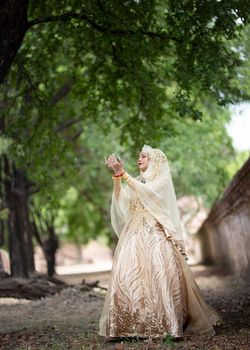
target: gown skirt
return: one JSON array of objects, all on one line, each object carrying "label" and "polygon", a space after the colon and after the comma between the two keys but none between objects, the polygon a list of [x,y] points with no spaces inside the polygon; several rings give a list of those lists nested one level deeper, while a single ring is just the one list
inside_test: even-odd
[{"label": "gown skirt", "polygon": [[207,305],[202,298],[199,289],[185,260],[172,241],[167,239],[163,228],[151,214],[141,205],[137,205],[131,216],[122,231],[114,254],[111,275],[99,324],[99,335],[107,337],[131,337],[154,338],[164,338],[167,334],[176,337],[181,337],[185,334],[189,335],[206,333],[212,335],[214,334],[213,324],[220,319],[215,311]]}]

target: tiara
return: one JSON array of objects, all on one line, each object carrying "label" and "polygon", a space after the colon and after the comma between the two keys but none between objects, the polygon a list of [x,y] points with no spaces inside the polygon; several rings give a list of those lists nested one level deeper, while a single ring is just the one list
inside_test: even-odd
[{"label": "tiara", "polygon": [[142,152],[150,154],[152,152],[153,148],[152,147],[148,145],[144,145],[141,151]]}]

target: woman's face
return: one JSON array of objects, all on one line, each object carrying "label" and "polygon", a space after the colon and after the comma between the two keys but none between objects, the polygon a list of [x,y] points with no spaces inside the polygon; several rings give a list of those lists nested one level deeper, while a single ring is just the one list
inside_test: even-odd
[{"label": "woman's face", "polygon": [[149,157],[147,153],[143,152],[141,152],[138,159],[137,164],[140,170],[144,172],[147,168],[149,164]]}]

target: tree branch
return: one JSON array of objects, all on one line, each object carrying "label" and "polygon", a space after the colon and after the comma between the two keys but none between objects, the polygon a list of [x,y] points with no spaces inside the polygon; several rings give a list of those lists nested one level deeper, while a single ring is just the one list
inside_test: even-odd
[{"label": "tree branch", "polygon": [[163,40],[169,40],[178,41],[178,39],[174,37],[170,36],[166,33],[162,32],[144,31],[129,30],[119,29],[114,29],[102,26],[95,22],[93,18],[89,17],[85,14],[81,13],[68,12],[61,15],[53,16],[41,17],[28,22],[28,29],[38,24],[53,22],[62,21],[67,21],[73,19],[83,20],[87,22],[94,28],[98,31],[103,33],[121,36],[129,36],[140,35]]},{"label": "tree branch", "polygon": [[82,128],[81,128],[71,137],[71,141],[73,142],[76,141],[77,138],[80,137],[81,133],[85,130]]},{"label": "tree branch", "polygon": [[80,117],[76,119],[69,119],[64,122],[56,127],[55,130],[55,132],[59,132],[72,126],[73,125],[82,121],[81,117]]},{"label": "tree branch", "polygon": [[34,219],[33,214],[32,215],[33,219],[32,224],[33,234],[37,242],[43,250],[43,243],[41,237]]},{"label": "tree branch", "polygon": [[66,96],[68,95],[68,94],[71,90],[72,85],[74,84],[73,80],[69,80],[69,81],[63,84],[56,93],[52,97],[50,102],[51,106],[53,106]]}]

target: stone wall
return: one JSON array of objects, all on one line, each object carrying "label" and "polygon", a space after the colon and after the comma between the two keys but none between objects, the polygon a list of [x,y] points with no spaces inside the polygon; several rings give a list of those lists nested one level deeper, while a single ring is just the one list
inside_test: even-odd
[{"label": "stone wall", "polygon": [[210,263],[214,263],[221,266],[240,277],[244,279],[250,279],[250,157],[233,179],[221,197],[213,206],[206,220],[205,220],[198,233],[201,242],[202,250],[203,262]]}]

